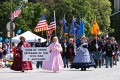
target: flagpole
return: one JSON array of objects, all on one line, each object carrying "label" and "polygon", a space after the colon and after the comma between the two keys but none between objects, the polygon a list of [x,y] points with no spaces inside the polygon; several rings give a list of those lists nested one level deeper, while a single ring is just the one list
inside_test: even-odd
[{"label": "flagpole", "polygon": [[63,23],[62,21],[61,27],[61,31],[60,35],[61,43],[63,42]]},{"label": "flagpole", "polygon": [[61,39],[63,43],[64,32],[64,28],[63,30],[64,25],[63,27],[64,22],[65,14],[62,20],[61,31]]},{"label": "flagpole", "polygon": [[[97,32],[95,35],[96,39],[96,48],[98,52],[98,47],[97,49],[98,44],[97,43],[98,43],[97,38]],[[96,21],[96,17],[95,15],[95,19]]]},{"label": "flagpole", "polygon": [[56,21],[55,10],[54,11],[54,15],[55,27],[56,29],[55,28],[55,37],[56,35],[56,30],[57,29],[56,26]]},{"label": "flagpole", "polygon": [[46,33],[47,39],[48,37],[48,27],[47,25]]},{"label": "flagpole", "polygon": [[[75,24],[74,26],[74,43],[75,41]],[[74,17],[73,15],[73,19],[74,21]]]},{"label": "flagpole", "polygon": [[[76,40],[75,29],[75,24],[74,27],[74,51],[76,55]],[[73,15],[73,19],[74,21],[74,17]]]}]

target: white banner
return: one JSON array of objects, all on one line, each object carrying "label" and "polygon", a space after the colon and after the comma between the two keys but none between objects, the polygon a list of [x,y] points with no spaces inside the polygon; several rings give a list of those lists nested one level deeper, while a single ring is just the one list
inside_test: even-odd
[{"label": "white banner", "polygon": [[21,49],[23,50],[23,61],[40,61],[49,60],[50,53],[49,52],[49,48],[47,47],[28,47],[30,48],[25,48]]}]

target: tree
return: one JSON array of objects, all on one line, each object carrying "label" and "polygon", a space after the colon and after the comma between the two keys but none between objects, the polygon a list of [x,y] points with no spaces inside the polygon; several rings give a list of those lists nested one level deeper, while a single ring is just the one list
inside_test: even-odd
[{"label": "tree", "polygon": [[71,21],[72,23],[72,18],[73,16],[77,18],[78,24],[81,18],[84,18],[85,22],[85,32],[87,36],[90,36],[91,24],[92,20],[96,17],[97,21],[101,31],[104,33],[104,32],[108,32],[108,30],[112,29],[108,26],[110,26],[110,20],[109,16],[111,13],[111,3],[107,0],[54,0],[54,5],[52,6],[47,5],[48,8],[46,9],[50,10],[50,16],[52,11],[53,12],[54,9],[56,11],[57,25],[59,26],[61,25],[58,25],[60,20],[62,19],[64,15],[65,15],[67,22],[68,29],[70,29]]},{"label": "tree", "polygon": [[3,2],[5,3],[0,4],[0,13],[1,11],[0,16],[0,32],[2,32],[2,35],[1,35],[3,38],[7,36],[7,32],[6,27],[8,21],[9,23],[10,10],[10,4],[7,2]]},{"label": "tree", "polygon": [[99,26],[102,32],[106,33],[107,32],[110,30],[111,30],[110,25],[110,15],[112,10],[111,9],[111,5],[110,1],[106,0],[90,0],[91,2],[91,6],[93,14],[96,18]]},{"label": "tree", "polygon": [[[41,16],[44,12],[44,7],[43,3],[38,3],[34,4],[30,2],[31,3],[26,3],[22,2],[23,4],[22,11],[19,17],[15,18],[13,22],[15,23],[15,31],[16,33],[19,28],[20,30],[21,28],[22,32],[29,30],[34,31],[34,27],[35,28],[37,24],[40,19]],[[4,33],[7,34],[7,29],[5,29],[7,22],[8,22],[11,20],[9,19],[10,15],[10,4],[7,0],[7,2],[2,2],[4,3],[0,5],[1,9],[0,7],[0,11],[3,13],[0,13],[0,25],[1,23],[0,28],[0,29],[2,33],[4,29]],[[13,11],[19,6],[20,2],[16,1],[13,1],[12,8],[13,6]],[[5,37],[7,37],[7,35],[2,35]]]},{"label": "tree", "polygon": [[[75,16],[73,17],[77,18],[77,23],[79,24],[80,21],[83,17],[85,24],[85,32],[86,36],[90,36],[91,26],[92,26],[91,23],[95,16],[96,18],[101,31],[104,33],[105,32],[107,32],[112,29],[108,26],[110,26],[110,20],[109,16],[111,12],[111,7],[110,9],[111,3],[107,0],[51,0],[52,4],[53,5],[49,4],[49,0],[46,0],[46,2],[31,3],[23,3],[22,12],[20,16],[18,17],[13,21],[15,24],[16,25],[15,32],[19,29],[21,29],[23,31],[29,30],[33,31],[36,26],[42,15],[42,14],[46,14],[47,16],[47,20],[49,24],[51,22],[53,18],[53,13],[55,9],[56,14],[57,28],[57,36],[61,35],[60,34],[60,21],[64,16],[65,15],[67,22],[67,26],[69,30],[72,22],[72,17]],[[8,21],[9,23],[10,19],[9,21],[10,11],[10,5],[9,0],[7,0],[7,2],[2,3],[0,6],[0,12],[3,12],[1,13],[0,14],[0,30],[3,31]],[[14,0],[13,3],[13,12],[19,5],[21,0],[20,1],[16,0]],[[40,33],[36,33],[41,36],[42,34]],[[6,29],[4,32],[6,33],[7,31]]]},{"label": "tree", "polygon": [[[120,41],[120,35],[119,37],[120,28],[119,30],[120,26],[120,22],[119,24],[120,18],[120,13],[118,13],[112,16],[111,17],[111,26],[110,27],[114,29],[114,32],[109,34],[111,35],[109,36],[113,36],[117,39],[116,40],[120,42],[119,39]],[[115,12],[117,11],[113,9],[113,12]]]}]

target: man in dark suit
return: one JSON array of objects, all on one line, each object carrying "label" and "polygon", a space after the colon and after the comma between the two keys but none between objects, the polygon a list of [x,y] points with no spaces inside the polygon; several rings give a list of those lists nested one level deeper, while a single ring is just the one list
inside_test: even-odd
[{"label": "man in dark suit", "polygon": [[[35,47],[43,47],[43,44],[41,43],[41,39],[38,39],[38,43],[35,43]],[[42,68],[42,61],[37,61],[36,66],[37,70],[38,69],[40,65]]]},{"label": "man in dark suit", "polygon": [[66,37],[63,41],[63,43],[61,44],[63,51],[62,50],[62,55],[64,66],[65,69],[67,67],[68,69],[68,64],[69,56],[70,56],[67,50],[67,47],[68,43]]},{"label": "man in dark suit", "polygon": [[43,43],[43,47],[47,47],[52,43],[49,35],[46,40],[47,41]]}]

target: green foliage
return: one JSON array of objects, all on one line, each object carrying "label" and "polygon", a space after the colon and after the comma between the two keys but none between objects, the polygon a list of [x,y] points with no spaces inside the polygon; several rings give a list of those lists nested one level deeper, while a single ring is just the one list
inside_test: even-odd
[{"label": "green foliage", "polygon": [[[109,0],[54,0],[54,5],[52,5],[45,3],[41,3],[41,2],[33,4],[34,3],[27,3],[21,2],[23,3],[22,12],[20,16],[14,19],[16,20],[12,21],[15,23],[16,29],[15,27],[15,32],[19,29],[21,29],[23,31],[32,30],[30,31],[34,32],[34,28],[35,28],[43,13],[47,15],[47,20],[49,24],[52,21],[53,17],[54,9],[56,14],[57,30],[57,35],[60,36],[60,21],[64,16],[64,14],[67,21],[67,26],[69,30],[72,22],[72,19],[73,15],[76,19],[77,17],[77,23],[79,24],[82,17],[84,19],[85,25],[85,32],[86,36],[90,36],[91,35],[90,33],[92,24],[91,23],[94,18],[95,17],[96,17],[98,24],[102,33],[107,32],[111,30],[110,25],[110,20],[109,16],[111,13],[111,7],[110,9],[111,3],[110,4]],[[7,30],[5,29],[7,22],[9,22],[10,9],[10,5],[9,0],[0,5],[0,25],[0,31],[6,30],[5,31],[6,34]],[[19,5],[21,0],[14,0],[12,5],[13,7],[13,12]],[[36,34],[42,36],[42,32]],[[44,35],[45,37],[45,33],[44,31]]]},{"label": "green foliage", "polygon": [[[110,27],[114,29],[114,33],[110,33],[110,36],[114,36],[116,39],[116,40],[120,42],[119,39],[120,41],[120,36],[119,35],[120,31],[119,27],[120,29],[120,13],[116,14],[112,16],[111,17],[111,26]],[[115,10],[112,12],[117,12]]]},{"label": "green foliage", "polygon": [[97,19],[97,21],[101,31],[105,32],[109,32],[107,31],[111,28],[109,27],[110,25],[110,18],[111,10],[110,6],[111,8],[111,3],[107,0],[92,0],[91,3],[91,4],[95,6],[92,6],[94,16],[95,15]]},{"label": "green foliage", "polygon": [[[15,31],[16,33],[18,29],[21,29],[22,31],[23,32],[28,30],[33,31],[34,31],[34,29],[40,19],[41,16],[44,12],[44,4],[40,3],[35,4],[31,3],[28,3],[20,2],[21,0],[18,1],[18,0],[14,1],[12,3],[12,11],[14,11],[21,3],[23,4],[22,11],[19,17],[15,18],[13,22],[15,23]],[[8,2],[4,2],[3,4],[0,4],[0,8],[1,6],[0,10],[1,14],[0,12],[0,25],[1,23],[0,28],[1,33],[4,29],[5,36],[2,37],[7,37],[7,29],[5,29],[7,22],[11,21],[10,20],[9,18],[10,14],[10,2],[6,1]]]},{"label": "green foliage", "polygon": [[59,24],[59,22],[64,16],[65,15],[67,22],[67,26],[69,30],[70,28],[70,27],[72,20],[73,15],[76,19],[77,17],[77,19],[78,25],[80,20],[82,18],[84,18],[85,22],[85,32],[86,36],[90,36],[92,34],[90,34],[92,23],[91,25],[92,20],[96,17],[98,24],[100,28],[101,32],[108,32],[108,29],[110,32],[111,28],[109,27],[110,25],[110,20],[109,16],[111,13],[111,7],[110,9],[111,3],[107,0],[53,0],[55,1],[54,6],[50,7],[53,9],[51,10],[49,9],[52,13],[54,9],[56,12],[57,17],[56,15],[58,22],[57,20],[57,24]]}]

